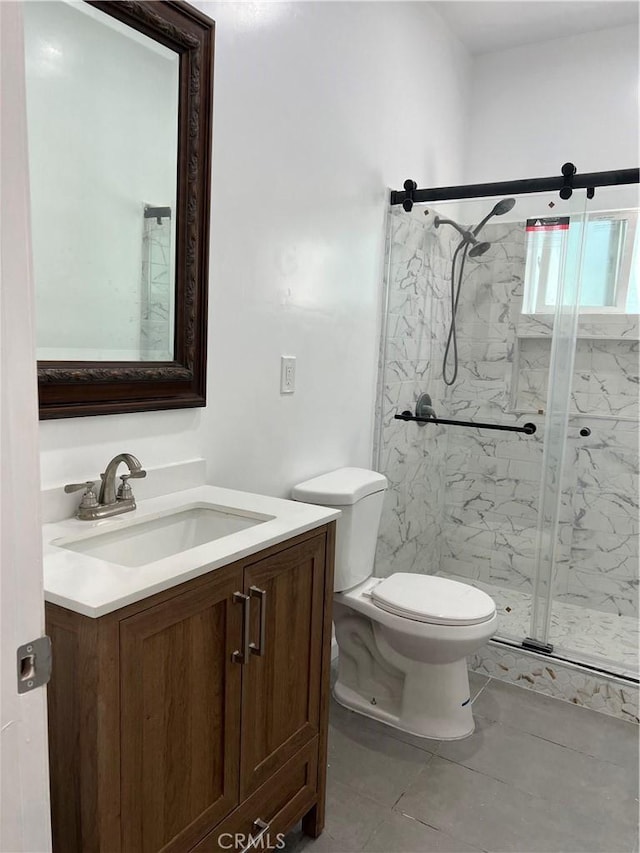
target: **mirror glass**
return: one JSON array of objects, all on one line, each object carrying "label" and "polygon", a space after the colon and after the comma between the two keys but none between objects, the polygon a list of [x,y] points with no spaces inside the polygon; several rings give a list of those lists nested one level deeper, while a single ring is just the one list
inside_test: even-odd
[{"label": "mirror glass", "polygon": [[179,54],[86,3],[35,0],[24,4],[33,255],[36,296],[37,356],[40,361],[171,361],[174,357],[175,258],[179,73]]}]

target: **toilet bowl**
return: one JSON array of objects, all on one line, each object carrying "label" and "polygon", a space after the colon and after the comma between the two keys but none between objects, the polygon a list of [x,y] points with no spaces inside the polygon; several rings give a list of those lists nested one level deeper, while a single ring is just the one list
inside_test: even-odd
[{"label": "toilet bowl", "polygon": [[467,584],[428,574],[396,573],[386,578],[373,578],[375,547],[386,481],[379,473],[357,468],[343,468],[297,485],[292,492],[293,499],[338,508],[343,512],[337,522],[334,609],[333,617],[339,653],[338,676],[333,693],[339,704],[419,737],[451,740],[466,737],[474,731],[466,659],[495,633],[497,626],[495,603],[486,593]]},{"label": "toilet bowl", "polygon": [[[424,587],[422,601],[430,601],[429,589],[433,580],[442,595],[445,589],[455,605],[456,595],[467,590],[479,593],[477,619],[468,625],[465,621],[431,622],[427,614],[420,614],[420,620],[392,612],[375,600],[375,591],[385,582],[372,578],[348,591],[334,594],[334,619],[339,652],[339,675],[334,690],[335,697],[341,704],[418,736],[440,739],[458,739],[468,736],[474,729],[470,698],[466,657],[474,652],[494,634],[497,626],[495,607],[490,597],[468,585],[433,576],[395,574],[386,580],[399,583],[411,579],[409,586],[413,594],[418,586]],[[388,684],[389,669],[394,670],[400,689],[392,702],[376,696],[376,680],[369,678],[366,691],[362,691],[362,679],[352,666],[345,664],[345,657],[353,656],[353,646],[359,642],[363,621],[371,626],[372,641],[387,667],[374,666],[381,686]]]}]

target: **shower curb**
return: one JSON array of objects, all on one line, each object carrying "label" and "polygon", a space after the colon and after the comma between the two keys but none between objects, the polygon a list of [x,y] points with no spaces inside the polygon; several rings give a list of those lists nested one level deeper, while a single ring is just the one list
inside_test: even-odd
[{"label": "shower curb", "polygon": [[477,652],[469,657],[468,664],[471,671],[500,680],[630,722],[640,723],[639,704],[639,686],[629,680],[597,672],[586,667],[556,660],[547,656],[490,641]]}]

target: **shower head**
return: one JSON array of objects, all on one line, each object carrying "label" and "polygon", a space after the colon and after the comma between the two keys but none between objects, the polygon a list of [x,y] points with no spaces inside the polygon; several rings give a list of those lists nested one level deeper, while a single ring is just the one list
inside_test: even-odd
[{"label": "shower head", "polygon": [[[466,257],[476,259],[484,255],[491,247],[491,243],[477,240],[477,235],[492,216],[500,216],[511,210],[515,204],[515,198],[505,198],[496,203],[493,208],[475,228],[464,229],[452,220],[445,219],[435,216],[433,226],[437,228],[441,224],[448,224],[455,228],[462,237],[451,259],[451,319],[445,347],[442,369],[442,377],[445,385],[452,386],[457,379],[459,362],[457,342],[456,315],[460,295],[464,282],[464,274]],[[449,355],[453,351],[453,370],[449,372],[448,367]],[[461,249],[463,249],[458,268],[456,263]]]},{"label": "shower head", "polygon": [[438,228],[442,224],[447,224],[452,226],[462,237],[464,243],[472,246],[468,253],[469,258],[476,258],[481,256],[489,249],[491,244],[487,242],[480,242],[475,238],[475,233],[465,229],[453,220],[436,216],[434,219],[434,227]]},{"label": "shower head", "polygon": [[475,241],[475,243],[469,251],[468,256],[472,258],[477,258],[484,254],[487,250],[491,248],[491,244],[488,242],[479,242]]},{"label": "shower head", "polygon": [[515,205],[516,201],[514,198],[505,198],[496,203],[493,208],[481,221],[473,230],[473,235],[476,236],[488,221],[488,220],[494,216],[501,216],[512,210]]}]

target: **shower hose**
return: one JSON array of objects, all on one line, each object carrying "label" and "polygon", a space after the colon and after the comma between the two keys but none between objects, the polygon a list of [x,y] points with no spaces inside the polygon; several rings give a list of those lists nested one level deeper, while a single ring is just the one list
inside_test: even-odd
[{"label": "shower hose", "polygon": [[[456,324],[456,316],[466,260],[470,243],[465,240],[461,240],[455,250],[452,258],[451,271],[451,320],[443,359],[442,372],[442,378],[447,386],[451,386],[456,380],[458,372],[458,358]],[[448,376],[447,367],[451,350],[453,351],[453,373]],[[456,262],[462,249],[462,255],[459,274],[456,282]]]}]

